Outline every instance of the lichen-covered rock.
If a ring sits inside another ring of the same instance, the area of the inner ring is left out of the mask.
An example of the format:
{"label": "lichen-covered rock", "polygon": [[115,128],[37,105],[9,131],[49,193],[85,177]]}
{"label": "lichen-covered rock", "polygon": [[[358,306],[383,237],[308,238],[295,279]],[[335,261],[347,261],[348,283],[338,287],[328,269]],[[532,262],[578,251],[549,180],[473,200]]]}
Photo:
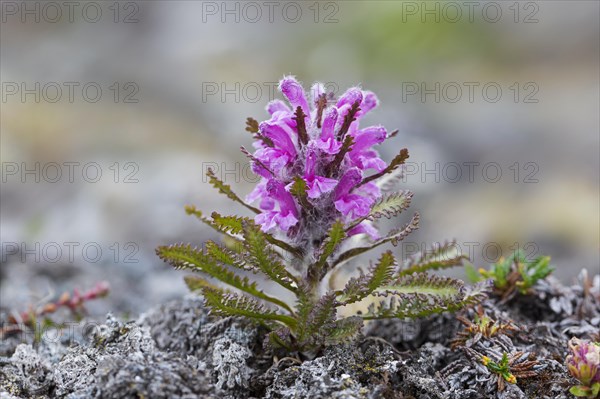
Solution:
{"label": "lichen-covered rock", "polygon": [[17,346],[10,360],[4,361],[0,373],[2,376],[0,386],[0,392],[2,392],[19,397],[34,397],[47,393],[52,385],[52,373],[50,364],[46,361],[28,344],[22,344]]}
{"label": "lichen-covered rock", "polygon": [[252,371],[247,365],[247,360],[252,357],[252,353],[246,345],[238,343],[227,337],[217,339],[214,345],[212,360],[217,376],[216,388],[221,389],[225,388],[232,389],[237,387],[242,388],[247,388],[249,384],[250,378]]}
{"label": "lichen-covered rock", "polygon": [[[418,321],[393,320],[370,323],[364,329],[365,335],[355,342],[331,347],[309,359],[294,354],[274,353],[262,347],[266,331],[241,319],[209,317],[200,297],[190,295],[150,310],[136,320],[124,323],[109,314],[104,323],[88,323],[94,327],[83,333],[47,336],[38,342],[30,341],[14,347],[14,335],[4,348],[9,352],[0,357],[0,399],[29,398],[172,398],[281,399],[296,398],[377,399],[514,399],[518,398],[569,399],[568,388],[576,382],[570,377],[564,364],[568,340],[572,335],[589,339],[597,335],[600,313],[600,279],[583,279],[578,285],[565,287],[551,280],[538,286],[539,290],[531,300],[541,300],[534,310],[518,310],[516,302],[500,303],[495,297],[485,301],[482,308],[486,315],[502,323],[514,322],[514,331],[488,336],[468,334],[458,341],[452,341],[464,327],[451,315],[441,315]],[[506,382],[483,363],[483,356],[498,360],[504,351],[514,358],[514,365],[532,363],[523,369],[532,373],[518,374],[516,383]],[[474,320],[475,309],[461,312],[465,319]]]}
{"label": "lichen-covered rock", "polygon": [[366,341],[364,345],[341,345],[328,348],[321,357],[289,367],[277,373],[271,386],[267,389],[265,397],[270,399],[283,398],[354,398],[397,397],[401,396],[389,396],[392,392],[389,383],[397,371],[398,358],[390,348],[386,346],[382,350],[377,343]]}

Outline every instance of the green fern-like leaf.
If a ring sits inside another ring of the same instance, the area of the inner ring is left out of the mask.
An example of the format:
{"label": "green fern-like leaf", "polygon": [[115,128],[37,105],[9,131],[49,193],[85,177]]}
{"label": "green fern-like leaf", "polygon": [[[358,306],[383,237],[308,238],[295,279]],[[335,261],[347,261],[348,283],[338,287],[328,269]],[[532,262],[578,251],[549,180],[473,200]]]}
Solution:
{"label": "green fern-like leaf", "polygon": [[357,336],[362,328],[363,322],[362,318],[357,316],[353,316],[337,320],[328,327],[328,331],[325,337],[325,345],[331,345],[348,342]]}
{"label": "green fern-like leaf", "polygon": [[312,208],[312,206],[308,200],[307,191],[307,185],[305,180],[299,177],[296,177],[291,187],[290,192],[298,201],[302,207],[302,208],[307,210]]}
{"label": "green fern-like leaf", "polygon": [[222,216],[216,212],[211,213],[212,218],[206,218],[201,211],[192,205],[186,205],[185,210],[188,215],[192,215],[216,231],[237,242],[240,242],[234,235],[239,233],[237,227],[237,223],[245,220],[249,220],[248,218],[244,218],[231,216]]}
{"label": "green fern-like leaf", "polygon": [[302,324],[298,332],[298,341],[304,345],[317,346],[325,339],[328,333],[323,329],[335,321],[336,315],[336,308],[338,305],[335,294],[330,292],[319,299],[309,312],[306,320],[301,320]]}
{"label": "green fern-like leaf", "polygon": [[323,325],[333,322],[336,314],[336,307],[338,304],[334,293],[330,292],[320,298],[309,314],[306,331],[310,335],[316,334]]}
{"label": "green fern-like leaf", "polygon": [[[252,224],[253,222],[250,218],[233,216],[223,216],[216,212],[211,213],[211,219],[204,217],[201,211],[192,206],[188,205],[185,209],[187,214],[196,216],[200,220],[218,232],[225,235],[233,246],[236,251],[242,247],[241,242],[235,235],[241,234],[243,231],[243,224],[248,223]],[[302,257],[302,251],[289,244],[275,238],[269,234],[265,234],[266,239],[272,244],[277,246],[288,253],[296,257]]]}
{"label": "green fern-like leaf", "polygon": [[202,293],[207,305],[211,310],[211,314],[222,316],[243,316],[268,325],[268,326],[273,327],[271,322],[275,321],[283,323],[288,326],[293,327],[296,325],[295,319],[290,316],[280,314],[267,308],[256,300],[221,289],[208,287],[202,287]]}
{"label": "green fern-like leaf", "polygon": [[391,251],[386,251],[375,265],[370,267],[368,273],[357,278],[351,278],[341,292],[341,296],[338,300],[344,305],[360,301],[370,295],[377,289],[389,283],[391,280],[397,266],[395,259]]}
{"label": "green fern-like leaf", "polygon": [[186,284],[189,290],[193,292],[196,291],[201,291],[202,289],[207,287],[212,288],[217,288],[215,285],[211,284],[205,279],[195,276],[189,275],[184,277],[184,281]]}
{"label": "green fern-like leaf", "polygon": [[205,243],[205,250],[208,255],[213,259],[221,263],[234,268],[246,271],[249,271],[255,274],[259,272],[260,270],[254,266],[254,265],[243,260],[239,252],[234,251],[220,246],[210,240]]}
{"label": "green fern-like leaf", "polygon": [[262,213],[259,209],[247,204],[238,197],[232,190],[230,186],[226,184],[218,178],[217,178],[212,169],[209,168],[206,173],[206,174],[209,179],[210,184],[215,188],[221,193],[225,195],[232,200],[242,205],[248,209],[255,213]]}
{"label": "green fern-like leaf", "polygon": [[266,236],[256,225],[249,223],[244,223],[244,230],[243,234],[244,240],[244,245],[253,264],[265,274],[273,281],[287,289],[293,292],[297,291],[298,282],[295,277],[287,271],[285,267],[277,258],[274,252],[267,241]]}
{"label": "green fern-like leaf", "polygon": [[180,244],[178,245],[165,246],[157,248],[157,253],[160,258],[169,263],[174,267],[178,269],[188,269],[204,273],[230,286],[238,289],[263,300],[273,303],[291,312],[290,307],[282,301],[266,294],[257,288],[256,282],[250,282],[248,277],[241,277],[230,270],[226,267],[219,264],[218,260],[189,245]]}
{"label": "green fern-like leaf", "polygon": [[372,220],[375,218],[387,217],[388,219],[399,214],[410,206],[413,195],[413,193],[409,191],[404,191],[384,196],[374,204],[367,218]]}
{"label": "green fern-like leaf", "polygon": [[243,230],[243,222],[249,221],[250,219],[246,217],[230,216],[223,216],[216,212],[213,212],[211,215],[212,220],[215,225],[218,226],[219,230],[227,233],[236,234],[241,234]]}
{"label": "green fern-like leaf", "polygon": [[326,265],[329,258],[335,251],[346,237],[344,225],[343,221],[336,221],[329,230],[328,235],[321,247],[319,258],[316,263],[309,268],[309,275],[315,274],[320,280],[328,270]]}
{"label": "green fern-like leaf", "polygon": [[377,304],[371,304],[366,314],[362,316],[365,320],[387,318],[412,318],[423,317],[438,313],[458,310],[466,306],[477,303],[485,297],[489,284],[485,282],[472,287],[466,287],[462,281],[449,278],[433,276],[425,273],[419,273],[402,277],[396,280],[394,284],[375,290],[374,295],[387,298]]}
{"label": "green fern-like leaf", "polygon": [[392,159],[392,160],[384,170],[376,174],[370,176],[364,179],[359,185],[363,185],[371,181],[378,179],[386,174],[391,173],[399,167],[404,164],[409,157],[408,149],[404,148],[400,152],[397,156]]}
{"label": "green fern-like leaf", "polygon": [[333,267],[351,258],[373,249],[383,244],[390,243],[395,246],[413,231],[419,228],[420,213],[415,213],[410,222],[401,228],[393,230],[385,237],[378,240],[374,243],[368,246],[362,247],[357,247],[349,250],[339,255],[333,263]]}
{"label": "green fern-like leaf", "polygon": [[463,261],[468,258],[466,255],[462,254],[454,241],[452,241],[429,249],[409,258],[403,268],[399,273],[400,276],[409,275],[415,273],[431,270],[439,270],[462,265]]}

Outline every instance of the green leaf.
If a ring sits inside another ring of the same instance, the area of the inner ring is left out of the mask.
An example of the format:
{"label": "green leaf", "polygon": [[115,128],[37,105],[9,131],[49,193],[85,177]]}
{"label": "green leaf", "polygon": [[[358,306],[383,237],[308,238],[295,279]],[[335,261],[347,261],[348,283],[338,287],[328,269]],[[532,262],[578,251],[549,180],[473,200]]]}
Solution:
{"label": "green leaf", "polygon": [[267,336],[267,342],[266,340],[267,345],[274,349],[283,348],[288,351],[292,351],[292,345],[290,332],[289,328],[284,327],[271,332]]}
{"label": "green leaf", "polygon": [[235,234],[241,234],[243,229],[242,225],[244,221],[249,221],[250,219],[246,217],[230,216],[223,216],[216,212],[212,212],[211,216],[214,224],[218,226],[220,230],[228,233]]}
{"label": "green leaf", "polygon": [[362,247],[357,247],[349,250],[339,255],[333,263],[333,267],[351,258],[373,249],[388,242],[395,246],[413,231],[419,228],[420,213],[415,213],[410,222],[401,228],[393,230],[385,237],[378,240],[374,243],[368,246]]}
{"label": "green leaf", "polygon": [[383,217],[390,218],[399,214],[404,210],[408,208],[413,197],[413,193],[409,191],[404,191],[395,193],[383,197],[373,205],[367,218],[371,220]]}
{"label": "green leaf", "polygon": [[188,275],[190,276],[184,276],[184,280],[189,290],[193,292],[195,291],[199,291],[206,287],[214,288],[218,288],[217,287],[211,284],[206,280],[202,278],[195,276]]}
{"label": "green leaf", "polygon": [[243,234],[244,240],[244,245],[248,253],[252,263],[272,280],[290,291],[295,292],[298,284],[294,276],[289,273],[284,266],[276,257],[276,255],[268,243],[266,236],[257,226],[251,223],[244,223],[244,230]]}
{"label": "green leaf", "polygon": [[596,382],[592,384],[591,389],[592,397],[598,397],[598,395],[600,392],[600,382]]}
{"label": "green leaf", "polygon": [[324,325],[331,323],[335,320],[336,312],[336,308],[338,304],[334,293],[330,292],[320,298],[311,311],[308,316],[305,330],[308,337],[316,335]]}
{"label": "green leaf", "polygon": [[311,299],[311,288],[305,278],[299,281],[299,285],[296,292],[296,296],[297,300],[295,308],[296,310],[296,318],[298,321],[298,327],[295,333],[299,336],[303,336],[304,332],[307,327],[307,322],[309,315],[313,309],[314,305],[313,301]]}
{"label": "green leaf", "polygon": [[249,318],[265,324],[270,327],[274,326],[268,321],[277,321],[291,327],[295,326],[296,322],[294,318],[277,313],[267,308],[257,301],[242,295],[238,295],[218,288],[203,287],[202,291],[207,306],[211,307],[211,314],[222,316],[241,316]]}
{"label": "green leaf", "polygon": [[569,392],[575,396],[580,397],[589,397],[593,398],[593,396],[591,396],[591,391],[588,387],[582,386],[574,386],[569,389]]}
{"label": "green leaf", "polygon": [[[236,252],[243,247],[240,240],[233,235],[240,234],[243,232],[243,223],[254,223],[250,218],[233,216],[223,216],[216,212],[211,213],[212,219],[205,218],[202,213],[193,206],[186,206],[186,213],[195,216],[200,220],[218,232],[224,234],[234,242],[228,242],[228,246],[233,246],[233,248]],[[302,257],[302,252],[297,248],[275,238],[269,234],[265,234],[266,239],[272,244],[275,245],[296,257]]]}
{"label": "green leaf", "polygon": [[366,314],[362,315],[363,319],[400,318],[411,318],[422,317],[438,313],[458,310],[462,308],[479,302],[484,299],[488,287],[487,283],[477,285],[470,287],[465,287],[462,281],[449,278],[435,276],[424,273],[418,273],[413,275],[400,277],[393,284],[381,288],[375,291],[374,295],[387,298],[377,305],[371,304]]}
{"label": "green leaf", "polygon": [[211,168],[209,168],[206,173],[206,174],[209,179],[210,184],[214,187],[221,193],[225,195],[232,200],[242,205],[253,212],[258,214],[262,212],[259,209],[247,204],[243,201],[232,191],[230,186],[226,184],[218,178],[216,176]]}
{"label": "green leaf", "polygon": [[397,265],[396,261],[391,251],[387,251],[382,254],[379,260],[375,265],[370,267],[368,273],[357,278],[351,278],[342,291],[339,301],[344,305],[360,301],[382,286],[390,282]]}
{"label": "green leaf", "polygon": [[319,280],[326,274],[328,268],[326,267],[328,258],[332,255],[341,243],[346,237],[346,235],[343,222],[338,220],[331,227],[325,240],[320,249],[320,255],[318,261],[313,265],[311,265],[309,275],[313,275],[317,276]]}
{"label": "green leaf", "polygon": [[190,245],[179,244],[179,245],[164,246],[157,249],[157,253],[160,258],[178,269],[188,269],[204,273],[234,288],[238,289],[256,297],[270,302],[282,307],[291,312],[290,306],[276,298],[269,296],[257,288],[256,282],[250,282],[248,277],[241,277],[225,267],[220,265],[216,259],[195,248]]}
{"label": "green leaf", "polygon": [[462,265],[463,261],[469,258],[465,255],[461,254],[461,252],[454,241],[452,242],[448,242],[429,249],[409,258],[405,265],[399,273],[400,276],[431,270],[438,270]]}
{"label": "green leaf", "polygon": [[517,282],[517,287],[523,292],[525,292],[536,284],[538,280],[543,279],[549,275],[555,270],[549,265],[550,261],[550,256],[541,256],[530,262],[518,263],[518,270],[523,281]]}
{"label": "green leaf", "polygon": [[346,230],[350,230],[365,220],[371,220],[378,219],[382,217],[390,218],[399,214],[410,206],[413,193],[409,191],[401,191],[403,192],[394,193],[383,197],[376,202],[372,207],[368,215],[362,218],[357,219],[348,226]]}
{"label": "green leaf", "polygon": [[342,343],[345,343],[355,338],[359,333],[363,325],[363,319],[357,316],[353,316],[337,320],[329,327],[325,340],[325,345],[330,345]]}
{"label": "green leaf", "polygon": [[359,186],[380,178],[385,175],[392,172],[400,166],[405,163],[405,162],[409,157],[408,150],[404,147],[397,156],[393,158],[393,159],[384,170],[380,172],[363,179]]}
{"label": "green leaf", "polygon": [[208,255],[213,259],[223,264],[242,270],[251,272],[255,274],[259,272],[258,268],[250,263],[244,261],[241,257],[240,253],[220,246],[210,240],[205,243],[205,250]]}
{"label": "green leaf", "polygon": [[[185,210],[188,215],[192,215],[216,231],[235,241],[239,244],[239,240],[232,234],[237,234],[236,228],[234,221],[237,220],[243,221],[244,220],[250,220],[247,218],[228,216],[224,217],[215,212],[214,211],[212,215],[213,219],[205,218],[202,212],[192,205],[186,205]],[[218,218],[215,221],[215,215]]]}
{"label": "green leaf", "polygon": [[297,199],[301,206],[305,209],[310,209],[313,207],[308,200],[307,194],[306,189],[307,191],[307,185],[305,180],[300,177],[296,176],[289,192]]}
{"label": "green leaf", "polygon": [[472,283],[475,283],[483,280],[483,276],[480,275],[475,268],[474,265],[469,262],[466,262],[464,268],[467,279]]}

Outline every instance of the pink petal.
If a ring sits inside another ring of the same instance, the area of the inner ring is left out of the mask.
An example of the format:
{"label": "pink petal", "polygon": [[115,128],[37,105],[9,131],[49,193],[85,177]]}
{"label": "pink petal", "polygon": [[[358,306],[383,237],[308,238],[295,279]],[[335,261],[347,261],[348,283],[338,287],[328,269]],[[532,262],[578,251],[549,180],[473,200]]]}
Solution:
{"label": "pink petal", "polygon": [[308,188],[307,193],[308,197],[312,199],[320,197],[322,194],[327,193],[331,191],[335,188],[337,184],[337,180],[324,177],[320,176],[315,176],[311,181],[307,182]]}
{"label": "pink petal", "polygon": [[378,230],[368,221],[364,221],[349,231],[348,230],[348,235],[350,236],[358,234],[366,234],[374,241],[380,238]]}
{"label": "pink petal", "polygon": [[299,106],[301,107],[305,115],[310,115],[310,109],[307,102],[303,87],[300,84],[294,77],[290,76],[286,76],[280,81],[279,88],[291,104],[294,111]]}
{"label": "pink petal", "polygon": [[292,113],[291,109],[282,101],[278,99],[269,102],[267,105],[266,109],[268,113],[272,115],[276,112],[283,112]]}

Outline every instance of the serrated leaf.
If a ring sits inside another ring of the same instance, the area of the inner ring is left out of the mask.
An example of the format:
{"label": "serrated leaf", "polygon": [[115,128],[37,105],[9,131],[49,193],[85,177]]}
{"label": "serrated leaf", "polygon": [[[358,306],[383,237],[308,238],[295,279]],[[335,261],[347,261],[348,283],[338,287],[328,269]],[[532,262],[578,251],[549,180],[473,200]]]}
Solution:
{"label": "serrated leaf", "polygon": [[211,168],[209,168],[206,173],[206,175],[209,179],[209,183],[221,193],[225,195],[232,200],[242,205],[253,212],[258,214],[262,211],[252,206],[247,204],[242,200],[232,191],[231,187],[218,178],[216,176]]}
{"label": "serrated leaf", "polygon": [[243,229],[242,225],[244,221],[249,221],[250,219],[246,217],[230,216],[223,216],[216,212],[212,212],[211,216],[213,221],[219,228],[222,231],[233,234],[241,234]]}
{"label": "serrated leaf", "polygon": [[[239,240],[232,234],[236,234],[232,228],[234,226],[230,226],[226,223],[219,223],[212,219],[204,217],[203,213],[194,206],[192,205],[186,205],[185,210],[188,215],[192,215],[216,231],[224,235],[228,238],[239,244]],[[238,218],[242,221],[248,218]],[[213,218],[215,214],[217,215],[219,213],[213,212]],[[237,218],[235,217],[226,217],[229,218]]]}
{"label": "serrated leaf", "polygon": [[368,273],[357,278],[351,278],[341,292],[340,302],[344,305],[360,301],[370,295],[377,289],[391,281],[394,272],[397,266],[395,259],[391,251],[387,251],[382,254],[379,260],[375,265],[370,267]]}
{"label": "serrated leaf", "polygon": [[330,292],[319,299],[313,306],[305,320],[300,320],[300,324],[298,334],[298,340],[302,343],[313,345],[316,345],[327,335],[323,329],[335,321],[336,313],[336,308],[338,304],[334,293]]}
{"label": "serrated leaf", "polygon": [[238,289],[263,300],[273,303],[291,312],[290,306],[276,298],[270,296],[266,294],[258,288],[256,282],[250,282],[248,277],[241,277],[225,267],[220,265],[217,260],[206,254],[202,251],[189,245],[180,244],[178,245],[165,246],[157,248],[157,253],[160,258],[178,269],[187,269],[202,272],[234,288]]}
{"label": "serrated leaf", "polygon": [[289,192],[297,199],[300,204],[304,209],[309,209],[313,207],[308,200],[307,193],[307,185],[305,180],[300,177],[296,176]]}
{"label": "serrated leaf", "polygon": [[403,192],[394,193],[380,198],[371,208],[369,214],[362,218],[357,219],[348,226],[346,230],[350,230],[365,220],[371,220],[378,219],[382,217],[390,218],[399,214],[410,206],[413,195],[413,193],[409,191],[401,191]]}
{"label": "serrated leaf", "polygon": [[399,271],[399,276],[407,275],[432,270],[438,270],[462,265],[463,261],[468,258],[466,255],[462,254],[457,246],[455,241],[447,242],[442,245],[436,246],[415,255],[409,258],[403,268]]}
{"label": "serrated leaf", "polygon": [[265,340],[264,345],[267,348],[276,349],[283,348],[289,351],[293,350],[292,349],[291,334],[289,328],[282,327],[274,331],[270,332]]}
{"label": "serrated leaf", "polygon": [[410,206],[411,198],[412,200],[413,193],[409,191],[404,191],[385,196],[383,197],[374,204],[367,218],[367,219],[372,220],[375,218],[387,217],[388,219],[399,214]]}
{"label": "serrated leaf", "polygon": [[405,276],[397,280],[395,284],[377,290],[374,294],[381,297],[387,297],[376,305],[371,303],[366,314],[360,316],[365,320],[388,318],[414,318],[427,316],[438,313],[455,311],[467,306],[475,304],[484,299],[489,286],[487,282],[470,287],[466,287],[462,281],[448,278],[427,275],[426,272],[409,276]]}
{"label": "serrated leaf", "polygon": [[206,287],[214,288],[218,288],[217,287],[211,284],[206,280],[202,278],[195,276],[188,275],[190,276],[184,276],[184,281],[190,291],[195,292],[193,291],[198,291]]}
{"label": "serrated leaf", "polygon": [[325,339],[325,345],[332,345],[341,343],[345,343],[355,338],[359,333],[363,325],[363,319],[357,316],[353,316],[337,320],[328,328],[328,332]]}
{"label": "serrated leaf", "polygon": [[380,172],[363,179],[360,185],[363,185],[371,181],[378,179],[383,176],[387,174],[392,172],[400,166],[404,164],[409,157],[408,149],[403,148],[398,155],[396,155],[384,170]]}
{"label": "serrated leaf", "polygon": [[385,237],[378,240],[369,246],[353,248],[339,255],[333,263],[333,267],[351,258],[373,249],[388,242],[395,246],[414,230],[418,229],[420,217],[419,213],[415,213],[410,222],[401,228],[393,230]]}
{"label": "serrated leaf", "polygon": [[208,240],[205,244],[205,250],[208,255],[213,259],[221,263],[241,270],[248,271],[254,273],[258,273],[260,270],[250,263],[244,261],[241,257],[240,252],[233,251],[218,245],[212,241]]}
{"label": "serrated leaf", "polygon": [[296,323],[295,319],[289,316],[280,314],[267,308],[254,299],[216,288],[205,287],[201,289],[207,305],[211,308],[211,314],[222,316],[241,316],[249,318],[268,325],[273,328],[271,321],[277,321],[294,328]]}
{"label": "serrated leaf", "polygon": [[341,243],[346,238],[346,234],[343,221],[339,221],[334,222],[329,231],[327,237],[321,247],[319,259],[309,269],[309,275],[313,275],[317,276],[319,280],[326,274],[328,268],[326,267],[328,258],[332,255]]}
{"label": "serrated leaf", "polygon": [[338,304],[334,293],[330,292],[319,299],[309,314],[307,321],[307,333],[310,335],[316,334],[322,326],[323,326],[334,321],[336,313],[336,307]]}
{"label": "serrated leaf", "polygon": [[276,258],[276,254],[268,243],[266,236],[256,225],[249,223],[244,223],[244,230],[243,234],[244,240],[244,245],[253,264],[271,279],[271,280],[293,292],[296,292],[296,288],[298,284],[294,276],[289,273],[281,262]]}
{"label": "serrated leaf", "polygon": [[[250,218],[233,216],[223,216],[216,212],[211,213],[212,219],[209,219],[203,216],[202,212],[193,206],[188,205],[185,208],[187,214],[196,216],[200,220],[218,232],[224,234],[229,240],[226,244],[233,250],[238,252],[243,246],[240,240],[233,235],[237,234],[241,234],[243,230],[243,223],[255,223]],[[296,257],[301,257],[302,254],[300,250],[282,241],[275,238],[269,234],[265,234],[266,239],[272,244],[275,245]]]}

